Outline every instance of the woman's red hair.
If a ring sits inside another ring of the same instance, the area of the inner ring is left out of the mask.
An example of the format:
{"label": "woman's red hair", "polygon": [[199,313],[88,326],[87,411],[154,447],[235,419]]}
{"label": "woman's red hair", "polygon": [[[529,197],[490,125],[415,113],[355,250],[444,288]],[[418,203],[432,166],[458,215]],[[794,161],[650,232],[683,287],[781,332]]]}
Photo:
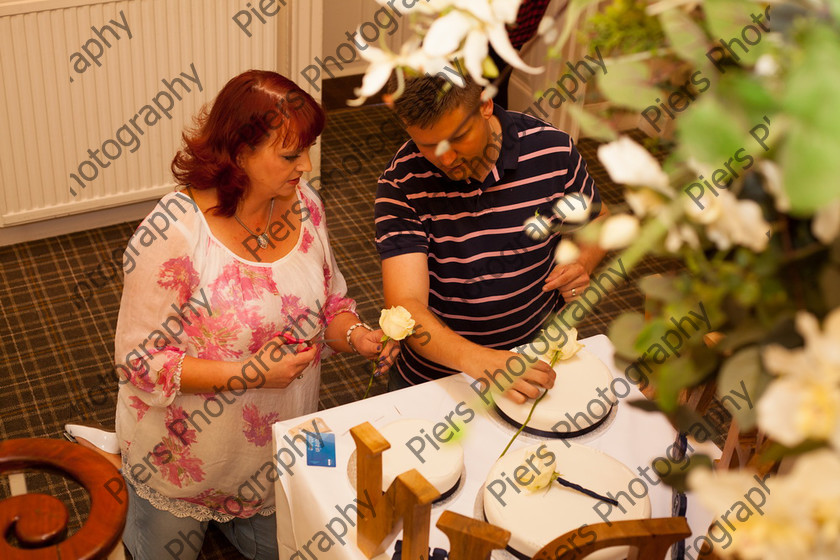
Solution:
{"label": "woman's red hair", "polygon": [[249,178],[236,161],[242,150],[254,150],[268,141],[274,131],[278,133],[275,142],[294,150],[303,149],[313,144],[324,128],[325,114],[322,108],[315,100],[292,81],[277,73],[269,71],[249,70],[231,79],[220,91],[210,109],[205,105],[195,119],[195,128],[183,132],[184,149],[177,151],[170,168],[178,182],[196,189],[217,188],[218,205],[213,210],[218,214],[229,217],[235,214],[239,201],[249,187]]}

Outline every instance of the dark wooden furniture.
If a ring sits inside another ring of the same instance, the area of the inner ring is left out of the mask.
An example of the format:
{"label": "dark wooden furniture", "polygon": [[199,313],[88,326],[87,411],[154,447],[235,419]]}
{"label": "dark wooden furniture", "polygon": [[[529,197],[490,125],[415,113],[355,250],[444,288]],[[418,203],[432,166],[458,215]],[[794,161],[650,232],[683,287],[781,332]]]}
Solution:
{"label": "dark wooden furniture", "polygon": [[0,502],[0,529],[3,535],[14,534],[22,548],[12,546],[5,538],[0,540],[0,558],[7,560],[83,560],[105,559],[115,547],[120,546],[127,513],[128,498],[123,477],[108,461],[95,452],[65,441],[48,439],[14,439],[0,442],[0,475],[30,470],[44,470],[72,478],[85,488],[90,496],[90,514],[85,524],[71,538],[66,538],[68,515],[65,505],[55,497],[42,494],[24,494],[10,497]]}

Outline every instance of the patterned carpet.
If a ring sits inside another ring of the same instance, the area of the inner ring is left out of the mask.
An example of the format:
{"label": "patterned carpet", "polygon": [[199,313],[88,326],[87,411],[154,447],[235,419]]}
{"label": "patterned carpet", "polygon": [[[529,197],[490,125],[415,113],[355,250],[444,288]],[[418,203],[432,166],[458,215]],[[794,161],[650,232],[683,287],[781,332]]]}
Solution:
{"label": "patterned carpet", "polygon": [[[64,236],[0,248],[0,342],[4,351],[0,360],[2,416],[0,420],[0,439],[30,437],[59,439],[65,422],[83,419],[113,425],[116,391],[111,375],[114,331],[122,286],[121,253],[137,223],[128,223]],[[331,111],[322,141],[322,189],[333,246],[341,269],[364,318],[373,323],[382,304],[379,262],[373,242],[373,202],[377,177],[403,139],[403,133],[386,107],[375,106]],[[367,382],[367,365],[358,356],[336,356],[324,365],[320,405],[323,409],[350,402],[362,396]],[[65,501],[71,514],[71,533],[79,527],[90,506],[82,488],[72,482],[47,474],[32,474],[26,479],[31,491],[48,493]],[[612,294],[599,308],[599,313],[579,327],[582,337],[604,332],[610,321],[623,311],[641,309],[642,295],[630,285]],[[609,182],[595,155],[597,144],[584,140],[578,145],[607,203],[616,211],[622,192]],[[240,557],[219,533],[210,530],[200,559],[236,558]],[[668,262],[648,260],[635,270],[633,277],[673,268]],[[382,378],[374,385],[373,394],[385,392],[386,380]],[[8,480],[1,478],[0,497],[9,496]]]}

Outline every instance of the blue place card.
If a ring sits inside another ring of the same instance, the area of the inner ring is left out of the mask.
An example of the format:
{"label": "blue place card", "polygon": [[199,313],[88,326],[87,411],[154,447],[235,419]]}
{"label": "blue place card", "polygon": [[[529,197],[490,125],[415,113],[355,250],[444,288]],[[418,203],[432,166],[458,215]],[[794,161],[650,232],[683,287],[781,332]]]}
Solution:
{"label": "blue place card", "polygon": [[336,467],[335,434],[331,432],[317,434],[307,433],[307,465],[313,466]]}

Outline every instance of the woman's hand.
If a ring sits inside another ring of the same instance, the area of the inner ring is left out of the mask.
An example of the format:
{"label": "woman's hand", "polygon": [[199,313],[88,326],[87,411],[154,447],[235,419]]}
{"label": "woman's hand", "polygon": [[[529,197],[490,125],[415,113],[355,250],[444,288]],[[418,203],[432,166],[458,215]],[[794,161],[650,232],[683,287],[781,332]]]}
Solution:
{"label": "woman's hand", "polygon": [[268,388],[285,388],[295,381],[304,369],[309,366],[316,356],[316,349],[306,343],[289,343],[281,334],[265,343],[255,355],[247,361],[256,361],[256,366],[262,371],[266,366],[265,375],[266,381],[264,386]]}
{"label": "woman's hand", "polygon": [[362,327],[354,330],[351,336],[353,347],[364,357],[369,360],[377,360],[377,369],[379,374],[386,372],[392,366],[400,352],[400,345],[398,341],[392,340],[388,340],[384,345],[381,341],[384,333],[380,328],[372,331]]}

